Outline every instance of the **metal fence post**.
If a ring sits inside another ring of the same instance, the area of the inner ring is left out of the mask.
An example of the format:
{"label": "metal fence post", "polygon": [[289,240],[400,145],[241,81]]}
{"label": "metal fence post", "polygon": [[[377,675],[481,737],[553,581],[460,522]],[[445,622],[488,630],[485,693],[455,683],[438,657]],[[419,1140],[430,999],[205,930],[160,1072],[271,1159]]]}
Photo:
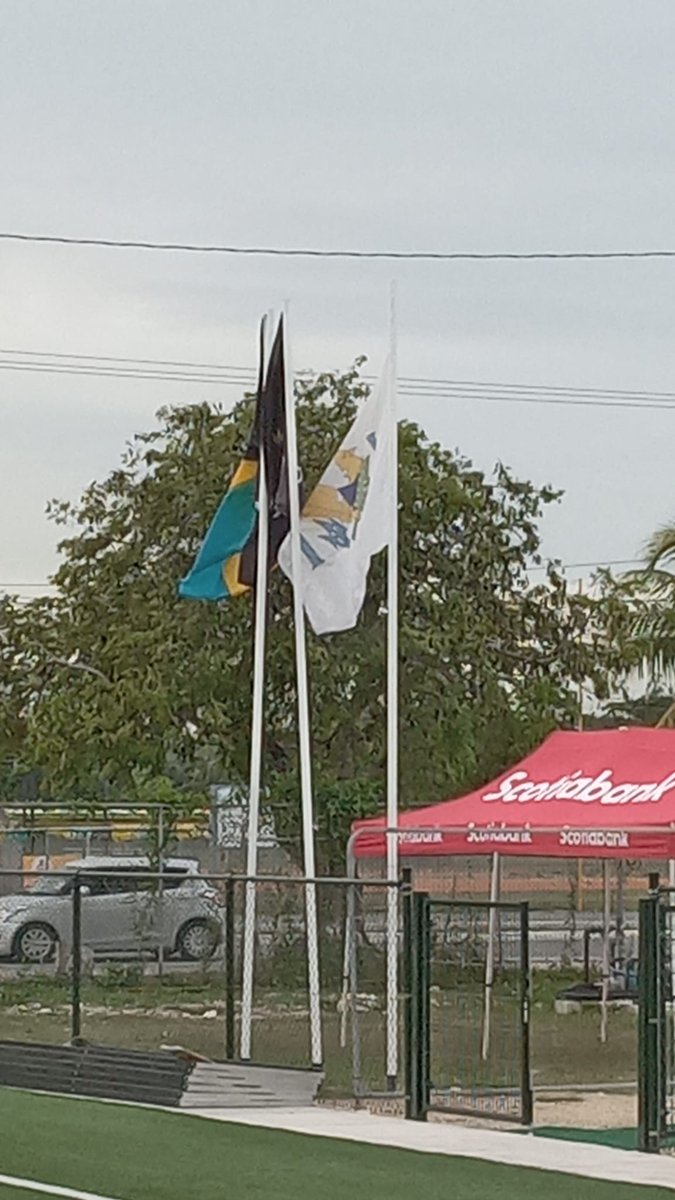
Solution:
{"label": "metal fence post", "polygon": [[353,876],[349,881],[347,897],[348,904],[347,915],[348,957],[349,986],[348,995],[352,1048],[352,1092],[355,1097],[361,1095],[365,1090],[364,1086],[361,1047],[361,1031],[357,999],[359,962],[357,931],[357,900],[361,897],[362,887]]}
{"label": "metal fence post", "polygon": [[639,901],[639,963],[638,976],[639,998],[638,1075],[638,1148],[645,1152],[658,1152],[660,1146],[663,1079],[660,1064],[660,981],[658,943],[659,937],[659,896],[654,894]]}
{"label": "metal fence post", "polygon": [[403,969],[402,973],[404,1000],[403,1015],[404,1041],[404,1073],[405,1115],[406,1119],[412,1119],[413,1115],[412,1093],[413,1075],[412,995],[413,987],[412,964],[412,873],[410,868],[406,868],[402,871],[401,892],[403,946]]}
{"label": "metal fence post", "polygon": [[72,939],[71,968],[71,1040],[74,1044],[81,1037],[81,883],[80,876],[76,874],[73,881],[72,902]]}
{"label": "metal fence post", "polygon": [[235,1058],[235,1006],[236,996],[235,973],[235,880],[230,877],[225,882],[225,1054],[226,1060],[231,1061]]}
{"label": "metal fence post", "polygon": [[523,1125],[531,1125],[533,1118],[533,1095],[531,1075],[530,1050],[531,981],[529,954],[529,902],[523,902],[520,906],[520,947],[521,969],[521,1120]]}
{"label": "metal fence post", "polygon": [[421,897],[419,893],[411,893],[409,900],[409,962],[410,984],[409,1027],[409,1045],[408,1049],[409,1069],[409,1117],[413,1120],[422,1120],[420,1093],[420,1076],[421,1072],[420,1053],[420,923],[419,917]]}
{"label": "metal fence post", "polygon": [[157,892],[157,927],[160,934],[159,940],[157,961],[158,967],[158,977],[161,983],[164,975],[164,947],[161,932],[163,925],[163,898],[164,889],[163,885],[164,873],[164,841],[165,837],[164,820],[164,807],[160,804],[157,816],[157,866],[159,873]]}
{"label": "metal fence post", "polygon": [[422,970],[421,975],[421,1014],[422,1018],[421,1033],[421,1087],[422,1119],[426,1121],[431,1095],[431,988],[432,930],[431,909],[429,893],[424,893],[421,911],[422,928],[421,933],[422,954],[421,959]]}
{"label": "metal fence post", "polygon": [[409,924],[409,950],[410,997],[407,1058],[409,1069],[407,1115],[414,1120],[425,1120],[428,1085],[425,1075],[428,1061],[428,972],[426,962],[428,956],[427,927],[428,898],[426,893],[417,892],[410,895]]}

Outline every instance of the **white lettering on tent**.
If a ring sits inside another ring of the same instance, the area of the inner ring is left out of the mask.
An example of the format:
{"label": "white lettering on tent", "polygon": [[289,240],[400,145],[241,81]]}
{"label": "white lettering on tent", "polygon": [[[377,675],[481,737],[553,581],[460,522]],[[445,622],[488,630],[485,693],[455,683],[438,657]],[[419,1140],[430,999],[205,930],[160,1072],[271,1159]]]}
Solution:
{"label": "white lettering on tent", "polygon": [[402,832],[399,836],[400,843],[413,844],[437,844],[443,841],[443,836],[442,831],[436,830],[430,830],[428,831],[416,831]]}
{"label": "white lettering on tent", "polygon": [[507,826],[491,824],[486,827],[481,828],[470,822],[467,827],[466,841],[470,844],[486,844],[508,844],[531,845],[533,840],[531,830],[527,827],[520,829],[507,828]]}
{"label": "white lettering on tent", "polygon": [[577,830],[566,828],[560,832],[559,842],[561,846],[618,849],[630,848],[630,836],[626,831],[610,830]]}
{"label": "white lettering on tent", "polygon": [[522,770],[514,771],[500,783],[497,790],[484,793],[481,799],[487,803],[537,803],[554,800],[573,800],[580,803],[599,803],[603,805],[616,805],[646,803],[657,803],[669,792],[675,789],[675,771],[660,781],[648,782],[624,782],[615,784],[612,769],[606,768],[593,777],[584,775],[579,769],[554,781],[531,780],[527,771]]}

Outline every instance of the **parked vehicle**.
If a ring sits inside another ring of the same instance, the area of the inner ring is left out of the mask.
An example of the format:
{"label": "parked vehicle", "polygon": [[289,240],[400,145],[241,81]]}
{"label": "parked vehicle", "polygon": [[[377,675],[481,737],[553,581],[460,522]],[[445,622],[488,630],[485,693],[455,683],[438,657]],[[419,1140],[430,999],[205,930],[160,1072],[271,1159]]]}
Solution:
{"label": "parked vehicle", "polygon": [[165,954],[196,962],[213,957],[221,938],[224,916],[218,892],[200,874],[196,860],[171,858],[163,863],[161,882],[148,876],[152,869],[148,858],[133,858],[90,856],[67,865],[68,877],[51,875],[38,876],[35,884],[21,893],[0,898],[0,956],[35,964],[52,961],[59,945],[69,948],[72,942],[72,896],[75,874],[80,878],[82,946],[97,955],[114,954],[134,955],[162,948]]}

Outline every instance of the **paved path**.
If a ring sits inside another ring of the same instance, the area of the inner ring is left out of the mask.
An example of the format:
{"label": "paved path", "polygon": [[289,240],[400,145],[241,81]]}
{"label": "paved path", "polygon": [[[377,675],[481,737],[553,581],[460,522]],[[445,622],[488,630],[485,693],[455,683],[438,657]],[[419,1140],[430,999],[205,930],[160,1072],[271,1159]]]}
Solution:
{"label": "paved path", "polygon": [[294,1110],[257,1111],[228,1109],[201,1111],[194,1114],[205,1118],[256,1126],[437,1154],[466,1157],[593,1178],[669,1188],[675,1192],[675,1158],[618,1150],[599,1145],[533,1137],[526,1134],[469,1128],[458,1124],[437,1122],[419,1123],[386,1116],[374,1116],[364,1112],[343,1111],[324,1108]]}

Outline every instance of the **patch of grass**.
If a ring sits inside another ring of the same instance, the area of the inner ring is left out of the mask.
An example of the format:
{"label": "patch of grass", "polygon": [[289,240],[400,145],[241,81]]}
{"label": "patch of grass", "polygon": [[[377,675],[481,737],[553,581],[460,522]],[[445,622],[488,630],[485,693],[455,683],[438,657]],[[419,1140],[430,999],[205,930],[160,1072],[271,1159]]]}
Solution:
{"label": "patch of grass", "polygon": [[[113,964],[118,970],[110,970],[110,965],[103,976],[83,980],[82,987],[83,1000],[95,1004],[123,1005],[144,1008],[162,1004],[222,999],[224,994],[223,979],[204,977],[197,972],[193,975],[168,974],[162,978],[142,976],[133,972],[127,964]],[[70,1004],[71,982],[66,976],[53,976],[49,978],[26,977],[3,981],[0,985],[0,1007],[18,1004],[38,1003],[47,1006]]]}
{"label": "patch of grass", "polygon": [[[315,1200],[345,1200],[360,1195],[372,1200],[410,1200],[411,1195],[424,1195],[427,1200],[486,1200],[571,1200],[583,1193],[584,1200],[634,1200],[644,1192],[631,1184],[623,1185],[534,1170],[235,1125],[129,1107],[7,1092],[0,1093],[0,1126],[3,1130],[2,1170],[6,1173],[128,1200]],[[657,1188],[644,1189],[645,1200],[672,1200],[672,1192]]]}
{"label": "patch of grass", "polygon": [[[89,1041],[140,1049],[156,1049],[163,1045],[180,1045],[213,1058],[224,1058],[225,1042],[222,979],[205,979],[197,973],[190,977],[171,975],[128,982],[94,979],[84,981],[82,1033]],[[535,1085],[623,1082],[636,1078],[637,1021],[631,1009],[609,1012],[609,1041],[600,1044],[600,1016],[597,1006],[564,1017],[554,1012],[554,997],[561,988],[580,979],[573,970],[535,973],[531,1022],[532,1069]],[[462,987],[439,988],[432,993],[432,1071],[437,1087],[518,1084],[520,1037],[517,979],[507,977],[497,980],[493,995],[493,1031],[491,1055],[486,1064],[479,1062],[483,1011],[483,985],[481,977]],[[0,1038],[63,1043],[69,1039],[69,984],[67,979],[16,979],[0,984]],[[309,1025],[305,992],[256,990],[252,1054],[257,1061],[292,1066],[309,1064]],[[326,999],[323,1010],[326,1072],[325,1095],[350,1095],[352,1091],[351,1028],[347,1021],[347,1046],[340,1046],[341,1020],[336,995]],[[380,1005],[358,1014],[364,1076],[377,1091],[385,1087],[385,1019]],[[212,1012],[209,1017],[179,1011],[180,1004],[197,1004]],[[35,1006],[18,1012],[18,1005]]]}
{"label": "patch of grass", "polygon": [[13,1186],[4,1185],[0,1185],[0,1200],[45,1200],[45,1193],[26,1190],[23,1188],[17,1188]]}

